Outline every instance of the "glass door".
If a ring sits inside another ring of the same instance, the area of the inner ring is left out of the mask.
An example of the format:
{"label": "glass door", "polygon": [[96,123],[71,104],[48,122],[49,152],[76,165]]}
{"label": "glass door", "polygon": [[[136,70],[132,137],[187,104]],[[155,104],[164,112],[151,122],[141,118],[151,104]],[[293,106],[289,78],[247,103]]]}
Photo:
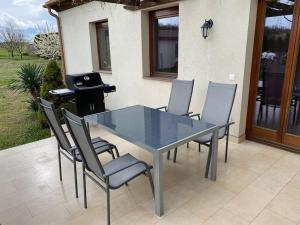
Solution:
{"label": "glass door", "polygon": [[300,91],[300,56],[299,52],[300,48],[300,28],[298,24],[297,33],[295,36],[295,58],[294,62],[291,66],[291,70],[290,81],[287,90],[288,94],[287,95],[287,102],[289,103],[287,106],[287,114],[286,118],[284,122],[283,143],[287,145],[295,147],[300,149]]}
{"label": "glass door", "polygon": [[[292,82],[292,69],[295,62],[295,46],[298,41],[296,38],[298,32],[299,10],[299,0],[259,0],[258,9],[256,31],[255,42],[253,56],[251,80],[250,89],[247,128],[247,136],[253,137],[280,143],[284,143],[284,135],[289,132],[294,134],[296,129],[300,136],[300,114],[298,125],[296,125],[298,102],[300,105],[300,64],[299,67],[299,77],[295,75],[295,82]],[[292,83],[296,86],[291,89]],[[297,95],[299,89],[299,102]]]}

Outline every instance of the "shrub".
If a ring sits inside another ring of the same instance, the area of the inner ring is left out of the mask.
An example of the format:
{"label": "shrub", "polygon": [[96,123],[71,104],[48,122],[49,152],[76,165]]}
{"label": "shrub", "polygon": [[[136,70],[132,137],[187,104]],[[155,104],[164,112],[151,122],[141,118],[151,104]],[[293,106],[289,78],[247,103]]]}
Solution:
{"label": "shrub", "polygon": [[[63,82],[62,74],[61,70],[56,61],[57,60],[50,60],[45,69],[42,81],[42,85],[40,95],[42,98],[54,103],[56,109],[58,109],[62,107],[64,107],[62,101],[61,103],[60,99],[50,94],[49,91],[52,90],[64,88],[65,86]],[[41,112],[37,112],[37,118],[41,123],[45,127],[47,123],[45,118]],[[63,114],[59,113],[59,117],[62,122],[62,115]]]}
{"label": "shrub", "polygon": [[63,82],[62,73],[60,68],[55,60],[50,60],[45,69],[42,81],[42,86],[40,96],[41,94],[41,97],[47,100],[59,103],[57,98],[56,98],[48,92],[51,90],[53,90],[63,88],[65,87]]}
{"label": "shrub", "polygon": [[35,100],[37,99],[31,98],[28,100],[27,101],[28,105],[28,109],[33,112],[35,113],[39,111],[39,103]]}
{"label": "shrub", "polygon": [[40,90],[42,82],[42,77],[44,69],[42,66],[34,64],[25,64],[20,66],[20,67],[17,71],[17,78],[12,80],[9,86],[10,89],[16,92],[29,93],[30,93],[33,99],[36,100],[38,96],[39,98],[40,92]]}

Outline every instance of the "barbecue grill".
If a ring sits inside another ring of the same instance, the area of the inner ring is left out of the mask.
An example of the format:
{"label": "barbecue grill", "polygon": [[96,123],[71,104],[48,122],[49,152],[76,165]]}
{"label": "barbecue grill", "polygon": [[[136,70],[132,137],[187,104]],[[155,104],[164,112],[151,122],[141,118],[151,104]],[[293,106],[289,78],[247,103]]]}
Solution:
{"label": "barbecue grill", "polygon": [[72,100],[76,105],[77,115],[82,117],[88,115],[105,111],[104,93],[110,93],[116,91],[116,87],[112,85],[104,84],[99,73],[94,72],[92,73],[72,74],[66,75],[66,82],[68,89],[62,89],[50,91],[50,93],[59,97],[63,99]]}

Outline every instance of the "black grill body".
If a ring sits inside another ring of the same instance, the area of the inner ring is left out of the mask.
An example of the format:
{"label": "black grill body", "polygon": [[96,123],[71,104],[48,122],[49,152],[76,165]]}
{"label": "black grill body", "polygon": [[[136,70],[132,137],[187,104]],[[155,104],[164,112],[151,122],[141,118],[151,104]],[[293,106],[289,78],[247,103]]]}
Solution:
{"label": "black grill body", "polygon": [[68,88],[74,92],[75,96],[76,107],[77,115],[82,117],[88,115],[105,111],[104,93],[114,92],[116,90],[115,86],[111,86],[103,83],[103,82],[99,73],[94,72],[92,73],[72,74],[66,75],[66,83]]}

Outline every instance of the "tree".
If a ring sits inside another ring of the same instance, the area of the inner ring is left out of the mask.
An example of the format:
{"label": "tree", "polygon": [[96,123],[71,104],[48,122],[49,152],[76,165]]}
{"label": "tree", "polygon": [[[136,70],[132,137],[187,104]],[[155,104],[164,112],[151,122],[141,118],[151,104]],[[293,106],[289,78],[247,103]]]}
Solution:
{"label": "tree", "polygon": [[7,24],[0,32],[0,40],[2,43],[2,47],[6,49],[8,51],[12,58],[14,57],[14,52],[16,47],[15,44],[15,30],[12,24]]}
{"label": "tree", "polygon": [[14,55],[14,53],[17,52],[20,54],[22,60],[23,52],[26,42],[22,30],[17,27],[19,26],[12,24],[14,23],[8,23],[4,28],[0,30],[0,42],[2,42],[1,46],[7,50],[13,59]]}
{"label": "tree", "polygon": [[20,55],[21,60],[23,59],[23,55],[26,45],[26,43],[25,38],[23,33],[19,31],[19,32],[16,33],[16,44],[15,48],[16,50]]}
{"label": "tree", "polygon": [[41,57],[49,59],[57,59],[61,57],[60,46],[59,36],[57,32],[55,31],[53,27],[46,23],[44,26],[38,26],[36,27],[37,31],[38,34],[35,36],[34,41],[35,53]]}

